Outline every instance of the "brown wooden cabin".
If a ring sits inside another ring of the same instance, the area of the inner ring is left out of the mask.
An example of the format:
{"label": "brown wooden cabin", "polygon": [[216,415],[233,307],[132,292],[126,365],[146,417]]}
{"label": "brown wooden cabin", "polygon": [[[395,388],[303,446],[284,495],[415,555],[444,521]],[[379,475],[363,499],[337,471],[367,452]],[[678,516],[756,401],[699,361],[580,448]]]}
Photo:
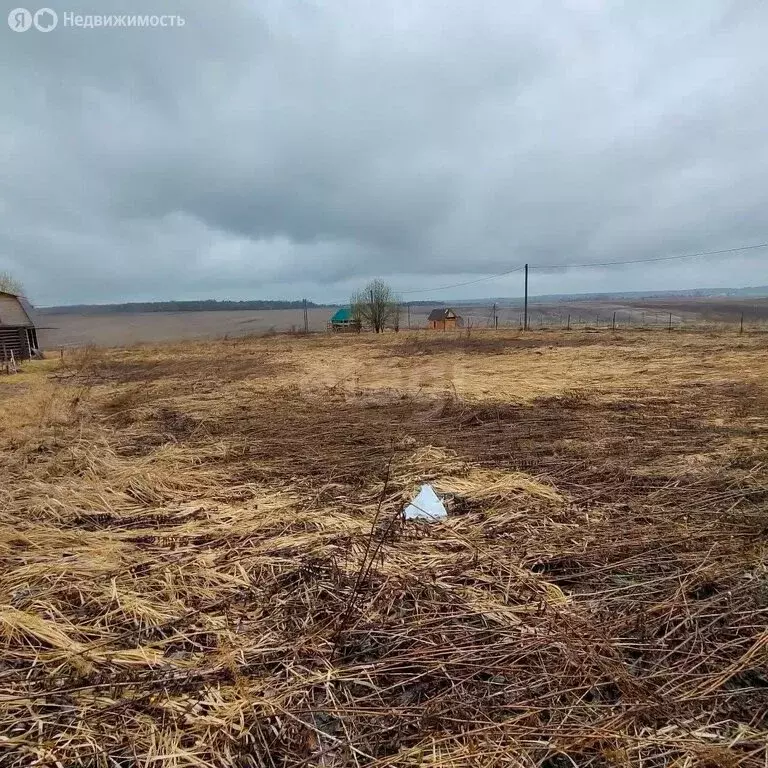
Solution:
{"label": "brown wooden cabin", "polygon": [[439,308],[431,311],[428,317],[428,328],[435,330],[448,330],[463,326],[463,318],[459,315],[451,308]]}
{"label": "brown wooden cabin", "polygon": [[24,297],[11,293],[0,291],[0,361],[10,358],[12,352],[15,360],[23,360],[30,359],[39,349],[37,334],[32,307]]}

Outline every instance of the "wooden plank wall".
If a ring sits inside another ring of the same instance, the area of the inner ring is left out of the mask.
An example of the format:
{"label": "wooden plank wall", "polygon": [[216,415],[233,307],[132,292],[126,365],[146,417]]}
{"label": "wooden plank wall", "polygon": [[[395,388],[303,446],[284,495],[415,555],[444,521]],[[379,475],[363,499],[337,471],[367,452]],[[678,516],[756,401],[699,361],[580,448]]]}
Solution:
{"label": "wooden plank wall", "polygon": [[16,360],[24,360],[30,357],[29,343],[26,328],[6,327],[0,327],[0,361],[3,361],[3,349],[9,358],[11,350]]}

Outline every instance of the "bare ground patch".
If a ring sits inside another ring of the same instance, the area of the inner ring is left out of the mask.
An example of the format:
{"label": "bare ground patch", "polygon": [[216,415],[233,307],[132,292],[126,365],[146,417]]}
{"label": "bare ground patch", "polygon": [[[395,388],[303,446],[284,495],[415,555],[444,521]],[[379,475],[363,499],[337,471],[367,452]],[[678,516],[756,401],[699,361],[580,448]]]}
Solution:
{"label": "bare ground patch", "polygon": [[436,332],[405,336],[401,342],[392,344],[386,349],[386,354],[396,357],[414,357],[458,353],[478,355],[500,355],[522,350],[546,348],[600,346],[626,343],[628,337],[617,335],[603,335],[581,332],[570,335],[561,333],[549,334],[544,330],[536,336],[523,336],[515,337],[508,334],[498,335],[480,332],[455,331],[450,333]]}

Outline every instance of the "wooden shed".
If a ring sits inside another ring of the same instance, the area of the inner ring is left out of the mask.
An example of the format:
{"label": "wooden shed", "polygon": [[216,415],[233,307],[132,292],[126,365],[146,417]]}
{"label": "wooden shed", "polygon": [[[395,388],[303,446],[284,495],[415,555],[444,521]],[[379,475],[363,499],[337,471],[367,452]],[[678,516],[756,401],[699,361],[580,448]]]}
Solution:
{"label": "wooden shed", "polygon": [[463,326],[463,318],[459,315],[451,308],[439,308],[431,311],[428,317],[428,328],[435,330],[447,330]]}
{"label": "wooden shed", "polygon": [[11,351],[15,360],[23,360],[28,359],[39,350],[37,335],[34,318],[34,312],[28,301],[22,296],[0,291],[0,360],[10,358]]}

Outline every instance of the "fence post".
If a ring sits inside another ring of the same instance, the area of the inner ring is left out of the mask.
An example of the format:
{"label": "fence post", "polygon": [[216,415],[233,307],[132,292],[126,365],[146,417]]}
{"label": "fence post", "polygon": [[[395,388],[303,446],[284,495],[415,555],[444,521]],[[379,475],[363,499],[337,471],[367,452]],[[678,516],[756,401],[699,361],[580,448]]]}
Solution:
{"label": "fence post", "polygon": [[529,327],[528,310],[528,285],[529,267],[527,262],[524,267],[524,317],[523,330],[527,331]]}
{"label": "fence post", "polygon": [[567,330],[570,331],[571,327],[571,316],[572,315],[568,314],[567,319]]}
{"label": "fence post", "polygon": [[616,313],[614,310],[613,314],[612,323],[612,330],[615,331],[616,327]]}
{"label": "fence post", "polygon": [[740,324],[740,332],[739,330],[740,335],[743,334],[744,326],[744,314],[742,311],[741,315]]}
{"label": "fence post", "polygon": [[668,331],[671,332],[672,330],[672,313],[669,313],[669,320]]}

